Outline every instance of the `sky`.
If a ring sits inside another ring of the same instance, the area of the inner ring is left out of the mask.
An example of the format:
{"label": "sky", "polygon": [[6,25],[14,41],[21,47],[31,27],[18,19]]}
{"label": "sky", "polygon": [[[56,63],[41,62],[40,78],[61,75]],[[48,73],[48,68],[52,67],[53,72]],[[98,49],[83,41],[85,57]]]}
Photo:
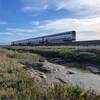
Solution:
{"label": "sky", "polygon": [[40,36],[68,31],[75,30],[77,33],[77,40],[100,40],[100,0],[0,0],[0,44],[4,44],[9,43],[12,41],[20,40],[25,39],[32,38]]}

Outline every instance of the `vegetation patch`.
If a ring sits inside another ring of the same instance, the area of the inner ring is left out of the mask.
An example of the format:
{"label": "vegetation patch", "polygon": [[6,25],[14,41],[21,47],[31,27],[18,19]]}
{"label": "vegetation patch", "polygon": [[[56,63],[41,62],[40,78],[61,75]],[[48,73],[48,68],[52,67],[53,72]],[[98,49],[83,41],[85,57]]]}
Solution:
{"label": "vegetation patch", "polygon": [[56,57],[64,59],[66,61],[70,61],[85,62],[99,64],[100,66],[100,54],[99,56],[100,51],[99,50],[91,49],[93,50],[87,49],[72,48],[66,48],[68,47],[64,48],[53,48],[53,46],[50,50],[50,48],[41,48],[43,47],[38,48],[32,47],[34,48],[30,47],[31,48],[23,47],[24,48],[18,47],[7,47],[8,50],[13,50],[21,52],[27,52],[36,53],[44,57],[49,58],[58,58]]}
{"label": "vegetation patch", "polygon": [[[44,84],[38,83],[34,81],[28,73],[26,69],[25,70],[25,65],[26,67],[28,63],[30,67],[31,66],[32,66],[38,69],[41,65],[35,66],[33,62],[40,62],[44,61],[42,57],[41,59],[41,56],[33,54],[34,50],[28,51],[28,53],[27,54],[26,50],[21,53],[16,49],[16,50],[8,52],[10,51],[2,49],[0,49],[0,100],[100,100],[100,96],[93,92],[89,91],[85,91],[81,88],[78,86],[66,85],[55,83],[51,84],[51,86],[42,87],[46,84]],[[71,54],[76,57],[77,56],[79,57],[80,53],[79,55],[75,55],[73,49],[71,49],[71,52],[69,49],[65,50],[66,51],[59,49],[61,50],[54,50],[54,52],[53,53],[53,49],[51,49],[52,55],[52,57],[54,53],[55,55],[55,51],[59,56],[65,57],[63,58],[66,59],[71,56],[67,54]],[[43,52],[43,49],[40,50],[38,50],[39,53],[39,51],[43,53],[44,54],[48,52],[49,55],[49,49],[45,49]],[[93,58],[98,56],[92,55],[89,52],[88,56],[92,57]],[[81,55],[85,55],[83,51]],[[89,60],[88,59],[84,57],[84,59],[87,60]],[[12,49],[10,46],[10,50]],[[6,53],[1,53],[4,52]],[[73,58],[75,59],[74,56]],[[81,59],[83,59],[82,57]],[[41,66],[40,68],[42,68]],[[21,51],[21,48],[20,49]],[[50,56],[51,58],[51,55]]]}

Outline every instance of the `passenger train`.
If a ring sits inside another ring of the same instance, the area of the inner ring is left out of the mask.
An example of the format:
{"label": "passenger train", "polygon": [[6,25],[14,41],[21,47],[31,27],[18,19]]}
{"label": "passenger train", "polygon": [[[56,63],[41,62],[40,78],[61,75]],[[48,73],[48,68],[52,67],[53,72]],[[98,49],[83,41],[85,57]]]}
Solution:
{"label": "passenger train", "polygon": [[76,31],[71,31],[67,32],[64,32],[56,34],[45,36],[34,38],[22,40],[12,42],[11,44],[12,46],[23,45],[21,46],[30,45],[28,46],[37,45],[50,45],[63,44],[67,44],[68,43],[76,40]]}

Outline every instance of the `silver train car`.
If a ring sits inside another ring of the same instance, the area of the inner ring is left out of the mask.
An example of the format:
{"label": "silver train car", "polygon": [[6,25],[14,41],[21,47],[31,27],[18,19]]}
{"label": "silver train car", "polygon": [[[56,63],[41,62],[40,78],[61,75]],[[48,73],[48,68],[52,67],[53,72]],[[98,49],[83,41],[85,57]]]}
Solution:
{"label": "silver train car", "polygon": [[13,46],[22,45],[23,46],[28,45],[32,46],[33,45],[50,45],[63,44],[67,44],[68,43],[76,40],[76,31],[68,31],[70,32],[65,32],[51,35],[45,36],[34,38],[22,40],[11,42],[12,47]]}

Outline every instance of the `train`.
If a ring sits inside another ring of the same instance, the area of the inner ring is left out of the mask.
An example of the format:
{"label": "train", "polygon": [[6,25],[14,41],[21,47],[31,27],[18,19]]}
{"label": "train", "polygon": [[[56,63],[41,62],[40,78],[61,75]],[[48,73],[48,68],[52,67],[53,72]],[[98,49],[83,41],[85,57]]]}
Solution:
{"label": "train", "polygon": [[22,40],[11,42],[11,45],[14,46],[19,46],[19,45],[23,46],[27,46],[42,45],[54,45],[63,44],[67,44],[72,42],[76,40],[76,31],[73,30],[73,31],[59,33],[51,35],[44,36],[33,38]]}

